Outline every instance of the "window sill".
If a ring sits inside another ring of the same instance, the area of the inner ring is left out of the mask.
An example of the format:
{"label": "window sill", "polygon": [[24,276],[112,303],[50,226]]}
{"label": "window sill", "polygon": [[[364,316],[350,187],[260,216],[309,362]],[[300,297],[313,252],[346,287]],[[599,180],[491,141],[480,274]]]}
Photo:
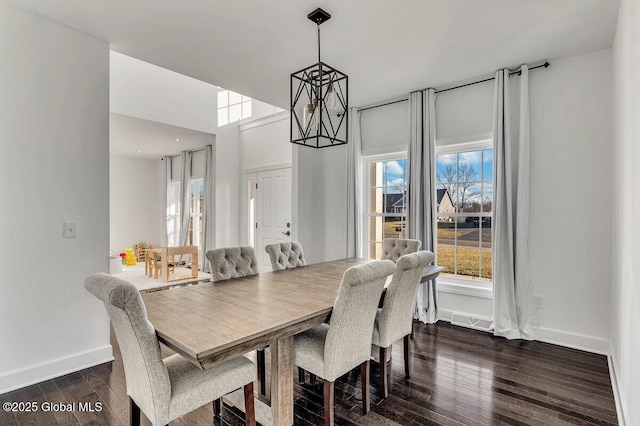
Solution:
{"label": "window sill", "polygon": [[488,299],[493,299],[493,288],[492,283],[487,283],[483,282],[477,285],[465,283],[460,280],[457,280],[445,277],[436,279],[438,291],[448,293]]}

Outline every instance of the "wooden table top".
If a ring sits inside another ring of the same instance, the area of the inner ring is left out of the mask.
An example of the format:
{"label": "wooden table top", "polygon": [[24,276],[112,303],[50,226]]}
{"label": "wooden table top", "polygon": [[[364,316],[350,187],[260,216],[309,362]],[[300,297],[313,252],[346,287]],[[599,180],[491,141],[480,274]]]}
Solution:
{"label": "wooden table top", "polygon": [[263,273],[258,275],[224,281],[203,283],[193,286],[145,294],[143,296],[149,319],[154,326],[160,341],[203,367],[209,363],[232,357],[266,345],[280,336],[282,332],[300,332],[288,329],[297,324],[308,322],[303,329],[322,323],[331,312],[344,271],[351,266],[368,262],[364,259],[346,259],[316,264],[284,271]]}
{"label": "wooden table top", "polygon": [[[150,322],[155,326],[159,340],[203,368],[212,363],[237,356],[269,344],[283,336],[298,333],[325,321],[330,314],[345,270],[352,266],[369,262],[370,260],[352,258],[321,263],[283,271],[269,272],[247,277],[223,281],[202,283],[197,285],[142,295]],[[436,266],[438,275],[442,268]]]}

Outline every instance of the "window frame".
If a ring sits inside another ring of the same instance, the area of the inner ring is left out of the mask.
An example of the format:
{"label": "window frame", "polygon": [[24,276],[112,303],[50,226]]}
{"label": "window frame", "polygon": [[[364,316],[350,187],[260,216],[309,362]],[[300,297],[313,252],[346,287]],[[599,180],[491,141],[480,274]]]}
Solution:
{"label": "window frame", "polygon": [[[192,193],[191,190],[193,185],[193,206],[190,205],[190,219],[191,225],[189,231],[189,244],[198,246],[198,251],[200,255],[203,250],[202,243],[203,234],[203,230],[200,225],[203,219],[203,215],[200,211],[204,200],[200,201],[200,184],[204,185],[204,179],[201,178],[190,179],[189,188],[190,197]],[[202,193],[204,196],[204,188]]]}
{"label": "window frame", "polygon": [[[217,125],[220,127],[239,122],[252,117],[253,113],[253,99],[249,97],[233,91],[224,89],[217,92],[216,98],[217,102]],[[240,114],[238,118],[231,121],[230,116],[231,107],[235,107],[236,106],[240,106]],[[220,100],[220,96],[223,92],[226,96],[226,100],[225,105],[221,106]],[[226,116],[226,122],[221,125],[220,115],[223,111]],[[237,102],[231,103],[232,94],[237,95],[240,100]]]}
{"label": "window frame", "polygon": [[[480,133],[448,138],[437,138],[436,143],[435,156],[441,155],[454,154],[473,151],[480,151],[490,149],[494,149],[493,144],[493,132],[484,132]],[[438,290],[445,292],[489,299],[493,299],[493,280],[485,280],[470,278],[461,278],[450,276],[440,275],[437,280]],[[485,212],[473,213],[466,213],[457,213],[453,216],[486,216]],[[492,182],[493,194],[495,194],[495,164],[494,169]],[[492,203],[492,208],[490,216],[493,222],[495,203]],[[491,250],[493,255],[493,237]],[[437,178],[436,180],[436,190],[437,188]],[[436,213],[436,221],[438,216]]]}
{"label": "window frame", "polygon": [[[398,152],[361,156],[362,172],[362,187],[364,191],[364,205],[362,221],[364,230],[361,243],[363,244],[362,254],[368,259],[370,258],[370,243],[375,241],[371,240],[369,233],[369,219],[372,217],[399,216],[403,216],[406,228],[407,208],[405,204],[405,212],[401,214],[390,214],[385,213],[375,214],[368,211],[368,207],[371,201],[371,186],[369,183],[369,169],[371,164],[388,161],[398,161],[403,160],[407,161],[408,168],[408,151],[400,151]],[[406,191],[408,191],[408,170],[406,170],[407,175],[406,186]]]}
{"label": "window frame", "polygon": [[173,180],[169,182],[169,186],[167,190],[167,208],[165,225],[167,229],[167,245],[171,247],[179,245],[180,219],[180,206],[181,202],[180,197],[180,180],[174,181]]}

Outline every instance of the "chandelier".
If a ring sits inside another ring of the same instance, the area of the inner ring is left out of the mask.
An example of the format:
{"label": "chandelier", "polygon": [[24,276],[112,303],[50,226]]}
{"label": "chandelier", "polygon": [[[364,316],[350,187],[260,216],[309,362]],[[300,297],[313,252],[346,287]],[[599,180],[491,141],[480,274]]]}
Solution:
{"label": "chandelier", "polygon": [[334,68],[322,62],[320,54],[320,25],[331,18],[330,14],[319,8],[310,13],[307,17],[317,25],[318,39],[318,62],[297,72],[291,74],[291,143],[318,148],[347,144],[348,113],[348,76]]}

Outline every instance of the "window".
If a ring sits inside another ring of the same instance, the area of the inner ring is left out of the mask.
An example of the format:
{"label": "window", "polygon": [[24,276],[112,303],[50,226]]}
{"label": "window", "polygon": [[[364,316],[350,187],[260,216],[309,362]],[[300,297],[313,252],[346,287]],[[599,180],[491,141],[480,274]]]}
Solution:
{"label": "window", "polygon": [[190,181],[189,193],[190,195],[190,215],[189,232],[188,245],[197,245],[202,251],[203,233],[203,207],[204,187],[202,179]]}
{"label": "window", "polygon": [[444,276],[461,279],[491,282],[493,277],[492,264],[492,243],[493,161],[493,153],[491,141],[438,147],[436,159],[436,174],[437,184],[436,199],[438,227],[437,244],[438,265],[445,267]]}
{"label": "window", "polygon": [[217,93],[218,107],[218,126],[223,126],[252,116],[252,99],[243,95],[227,90],[223,90]]}
{"label": "window", "polygon": [[387,237],[406,238],[406,206],[407,184],[407,160],[404,156],[400,158],[392,156],[388,158],[377,157],[366,161],[365,180],[367,187],[367,222],[365,226],[367,230],[367,237],[368,257],[372,259],[380,259],[382,254],[382,240]]}
{"label": "window", "polygon": [[180,214],[180,207],[179,209],[180,201],[180,182],[171,182],[168,187],[166,220],[168,237],[168,246],[179,246]]}

